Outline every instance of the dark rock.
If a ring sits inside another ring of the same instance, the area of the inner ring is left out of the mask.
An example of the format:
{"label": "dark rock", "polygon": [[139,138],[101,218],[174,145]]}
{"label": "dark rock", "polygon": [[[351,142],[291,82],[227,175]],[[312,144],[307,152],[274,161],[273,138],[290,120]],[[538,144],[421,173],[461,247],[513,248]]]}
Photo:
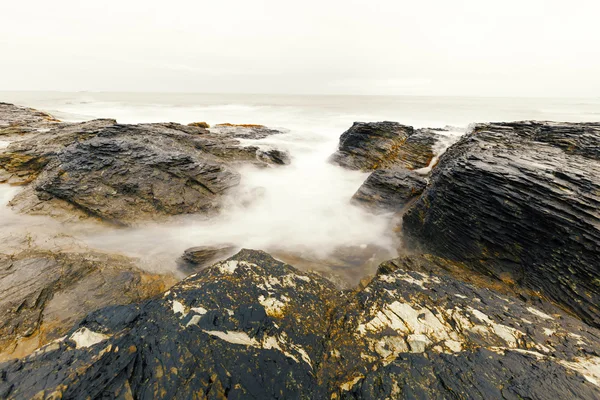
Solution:
{"label": "dark rock", "polygon": [[432,175],[429,187],[403,218],[404,239],[409,245],[446,258],[461,261],[472,268],[535,290],[565,307],[593,326],[600,326],[600,173],[600,124],[517,122],[478,125],[443,155]]}
{"label": "dark rock", "polygon": [[385,263],[372,283],[354,293],[342,292],[318,275],[300,272],[262,252],[243,250],[234,257],[194,274],[167,291],[163,296],[137,305],[109,307],[89,314],[63,338],[52,343],[26,358],[0,364],[0,393],[6,398],[58,397],[65,398],[192,398],[195,394],[202,398],[380,398],[387,393],[391,398],[416,396],[447,398],[459,394],[463,398],[510,396],[531,398],[568,393],[575,398],[598,398],[600,388],[593,384],[600,332],[539,299],[536,306],[489,288],[476,287],[451,276],[442,260],[422,257],[401,258]]}
{"label": "dark rock", "polygon": [[338,151],[330,157],[331,162],[349,169],[365,171],[395,167],[402,167],[408,169],[417,169],[427,167],[433,158],[433,146],[436,142],[435,131],[428,129],[414,130],[414,128],[394,122],[383,122],[369,123],[355,122],[352,127],[341,135]]}
{"label": "dark rock", "polygon": [[74,253],[28,250],[11,256],[0,254],[0,290],[3,294],[0,299],[0,360],[27,355],[37,348],[65,334],[74,324],[88,313],[111,304],[125,304],[139,301],[159,294],[175,282],[174,278],[167,276],[162,277],[143,272],[135,267],[133,261],[125,257],[92,252]]}
{"label": "dark rock", "polygon": [[0,392],[7,398],[47,397],[52,393],[63,398],[99,397],[120,398],[260,398],[296,398],[311,399],[320,397],[315,371],[320,362],[327,319],[313,317],[325,315],[330,296],[336,293],[331,284],[317,275],[301,273],[261,252],[242,251],[230,260],[205,269],[176,285],[161,298],[136,306],[106,309],[88,316],[61,341],[55,342],[31,357],[0,365]]}
{"label": "dark rock", "polygon": [[96,120],[77,124],[59,124],[50,130],[11,144],[0,156],[0,181],[30,185],[10,203],[16,210],[31,214],[51,215],[64,220],[91,217],[119,225],[130,225],[138,221],[163,218],[172,215],[195,213],[213,214],[219,210],[223,195],[239,183],[240,176],[235,167],[239,164],[251,164],[259,166],[289,163],[289,156],[280,150],[263,151],[254,146],[241,146],[237,139],[211,133],[204,128],[170,123],[130,125],[117,124],[114,120]]}
{"label": "dark rock", "polygon": [[[566,390],[578,393],[572,397],[593,398],[600,394],[600,388],[590,383],[600,371],[599,330],[590,327],[556,307],[528,293],[467,270],[444,260],[429,256],[412,256],[398,258],[382,264],[377,275],[367,286],[353,294],[345,305],[332,313],[326,359],[320,372],[329,385],[329,393],[337,393],[338,398],[455,398],[537,398],[540,394],[560,396]],[[585,369],[589,382],[576,373]]]}
{"label": "dark rock", "polygon": [[410,170],[398,169],[381,169],[373,172],[361,186],[351,199],[354,203],[376,211],[395,212],[402,210],[408,204],[423,192],[426,186],[426,181],[424,177]]}
{"label": "dark rock", "polygon": [[285,151],[283,151],[276,149],[263,150],[257,149],[257,155],[258,159],[266,162],[270,164],[281,165],[288,165],[291,163],[291,159],[289,153]]}
{"label": "dark rock", "polygon": [[224,259],[234,254],[239,247],[231,245],[225,245],[223,246],[199,246],[186,249],[178,265],[182,271],[188,274],[201,269],[212,264],[221,259]]}

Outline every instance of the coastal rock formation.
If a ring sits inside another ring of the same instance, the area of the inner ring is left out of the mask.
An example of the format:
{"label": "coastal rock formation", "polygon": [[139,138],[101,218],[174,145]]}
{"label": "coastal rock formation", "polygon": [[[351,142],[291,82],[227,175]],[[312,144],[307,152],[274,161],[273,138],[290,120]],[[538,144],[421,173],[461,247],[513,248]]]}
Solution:
{"label": "coastal rock formation", "polygon": [[414,199],[423,192],[426,186],[426,181],[424,177],[413,171],[397,168],[395,169],[380,169],[373,172],[361,186],[351,199],[354,203],[375,211],[396,212],[401,210]]}
{"label": "coastal rock formation", "polygon": [[256,124],[238,124],[225,123],[221,124],[218,124],[210,128],[210,132],[214,134],[222,135],[234,138],[247,139],[263,139],[269,136],[284,133],[282,130],[269,128],[265,126]]}
{"label": "coastal rock formation", "polygon": [[537,291],[568,309],[593,326],[600,327],[600,123],[558,123],[516,122],[478,125],[443,155],[431,176],[431,183],[415,205],[403,217],[403,233],[405,242],[412,246],[445,258],[463,262],[474,269]]}
{"label": "coastal rock formation", "polygon": [[408,169],[417,169],[427,167],[433,158],[433,146],[436,141],[435,131],[430,129],[422,129],[416,130],[412,127],[386,121],[371,123],[356,122],[345,132],[340,137],[339,149],[331,156],[330,161],[335,164],[349,169],[365,171],[395,167],[402,167]]}
{"label": "coastal rock formation", "polygon": [[30,108],[17,106],[12,104],[0,102],[0,137],[19,135],[23,135],[28,133],[41,131],[57,125],[60,121],[47,113]]}
{"label": "coastal rock formation", "polygon": [[108,305],[127,304],[140,301],[154,296],[162,292],[176,282],[174,278],[149,274],[141,271],[135,267],[133,261],[125,257],[94,252],[56,252],[37,250],[27,250],[12,255],[0,254],[0,334],[0,360],[27,355],[37,348],[64,335],[73,325],[88,313]]}
{"label": "coastal rock formation", "polygon": [[192,213],[214,213],[219,209],[222,196],[239,183],[241,177],[234,167],[241,163],[260,166],[289,163],[289,155],[276,149],[265,151],[256,146],[242,146],[237,139],[225,135],[213,134],[204,128],[170,123],[127,125],[104,119],[75,124],[61,124],[46,132],[41,132],[26,139],[14,142],[0,155],[0,182],[30,185],[10,203],[14,208],[24,213],[50,215],[66,220],[76,218],[95,218],[118,225],[130,225],[138,221],[163,218],[169,215]]}
{"label": "coastal rock formation", "polygon": [[453,266],[433,257],[404,257],[383,264],[372,282],[355,292],[339,291],[327,280],[315,274],[301,272],[258,251],[243,250],[235,256],[188,277],[158,298],[137,305],[109,307],[90,314],[64,336],[25,358],[0,364],[0,396],[4,398],[62,397],[155,398],[348,398],[415,397],[446,398],[455,394],[475,398],[540,397],[564,394],[583,399],[594,399],[600,395],[599,352],[600,332],[534,296],[513,297],[512,289],[497,286],[490,278],[481,277],[477,286],[454,277]]}
{"label": "coastal rock formation", "polygon": [[326,315],[329,299],[337,293],[330,282],[316,275],[302,273],[260,252],[241,251],[238,255],[189,277],[155,300],[138,305],[111,307],[89,315],[64,338],[53,343],[28,358],[0,364],[0,398],[30,398],[37,395],[43,398],[51,394],[65,398],[91,397],[142,398],[319,398],[314,371],[320,363],[327,318],[313,318]]}

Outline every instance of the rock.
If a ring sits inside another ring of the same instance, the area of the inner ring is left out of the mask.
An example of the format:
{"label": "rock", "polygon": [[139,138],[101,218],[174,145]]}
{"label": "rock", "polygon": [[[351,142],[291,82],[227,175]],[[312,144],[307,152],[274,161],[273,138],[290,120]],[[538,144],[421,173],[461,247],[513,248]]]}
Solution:
{"label": "rock", "polygon": [[203,128],[172,123],[130,125],[118,124],[113,120],[94,120],[77,124],[61,124],[50,130],[11,144],[0,156],[0,181],[30,185],[9,203],[17,210],[24,213],[50,215],[63,220],[94,218],[117,225],[131,225],[139,221],[157,219],[172,215],[195,213],[213,214],[219,210],[223,196],[241,180],[235,168],[238,164],[250,164],[261,166],[286,163],[289,159],[285,153],[275,150],[265,152],[254,146],[242,147],[237,139],[213,134]]}
{"label": "rock", "polygon": [[12,255],[0,254],[0,290],[3,294],[0,299],[0,360],[27,355],[37,348],[64,335],[74,324],[90,312],[108,305],[123,304],[140,301],[159,294],[175,282],[175,278],[144,273],[135,267],[133,261],[125,257],[93,252],[75,253],[28,250]]}
{"label": "rock", "polygon": [[284,131],[266,127],[262,125],[254,124],[236,124],[225,123],[221,124],[218,124],[210,129],[211,133],[219,135],[222,135],[234,138],[247,139],[263,139],[272,135],[285,133]]}
{"label": "rock", "polygon": [[429,187],[403,218],[404,241],[410,246],[446,258],[463,262],[471,268],[537,291],[571,311],[593,326],[600,327],[600,183],[600,124],[526,122],[479,124],[444,154],[433,172]]}
{"label": "rock", "polygon": [[479,288],[453,277],[444,260],[422,256],[404,257],[382,264],[376,278],[363,288],[354,292],[340,291],[319,275],[301,272],[258,251],[245,250],[187,278],[159,297],[140,304],[108,307],[90,314],[64,336],[28,357],[0,364],[0,395],[4,398],[62,397],[67,398],[192,398],[195,393],[204,398],[377,398],[386,393],[393,398],[416,396],[447,399],[458,394],[465,398],[560,396],[567,391],[574,398],[597,398],[600,394],[598,378],[600,332],[549,304],[533,297],[521,300],[511,296],[511,289]]}
{"label": "rock", "polygon": [[388,121],[372,123],[355,122],[352,127],[342,134],[337,152],[331,156],[330,161],[333,163],[349,169],[365,171],[395,167],[402,167],[408,169],[417,169],[427,167],[433,158],[433,146],[436,141],[435,130],[425,129],[416,130],[411,127]]}
{"label": "rock", "polygon": [[[517,292],[512,287],[465,270],[461,267],[431,256],[404,256],[382,264],[377,275],[368,285],[351,296],[346,305],[337,309],[331,317],[330,340],[325,351],[327,355],[320,373],[327,377],[331,393],[336,393],[337,398],[371,399],[388,398],[504,398],[531,398],[558,397],[570,390],[575,398],[594,398],[600,392],[600,359],[598,330],[590,327],[556,307],[525,291]],[[456,269],[477,285],[464,281]]]}
{"label": "rock", "polygon": [[366,207],[374,211],[393,212],[400,211],[424,191],[426,184],[425,178],[415,172],[408,170],[396,168],[397,169],[382,169],[374,171],[361,186],[352,198],[353,203]]}
{"label": "rock", "polygon": [[188,125],[188,126],[199,127],[199,128],[203,128],[207,129],[211,127],[210,126],[208,123],[204,122],[194,122],[189,124]]}
{"label": "rock", "polygon": [[199,246],[186,249],[178,265],[180,269],[188,274],[201,269],[212,264],[220,259],[224,259],[234,254],[239,247],[231,245],[224,245],[222,246]]}
{"label": "rock", "polygon": [[66,398],[95,397],[140,398],[192,398],[196,395],[206,398],[298,398],[311,399],[320,397],[315,372],[319,365],[327,322],[327,318],[313,318],[325,315],[330,296],[336,293],[331,284],[317,275],[302,273],[262,253],[242,250],[238,255],[189,277],[158,298],[139,305],[112,307],[90,314],[63,339],[53,343],[28,358],[0,364],[0,395],[4,398],[30,398],[37,395],[43,398],[52,394]]}
{"label": "rock", "polygon": [[275,149],[271,149],[265,150],[257,149],[257,155],[258,159],[264,161],[269,164],[282,165],[289,165],[291,162],[291,158],[288,152]]}
{"label": "rock", "polygon": [[60,121],[47,113],[33,109],[0,102],[0,137],[6,136],[21,135],[47,129],[56,125]]}

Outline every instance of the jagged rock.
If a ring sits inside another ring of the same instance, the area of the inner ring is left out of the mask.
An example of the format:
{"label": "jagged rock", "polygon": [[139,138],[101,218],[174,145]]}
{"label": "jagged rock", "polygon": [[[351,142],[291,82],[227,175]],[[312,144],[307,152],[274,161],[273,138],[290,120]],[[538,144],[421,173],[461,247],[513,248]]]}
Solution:
{"label": "jagged rock", "polygon": [[212,264],[220,259],[224,259],[234,254],[239,247],[231,245],[225,245],[223,246],[199,246],[190,248],[185,250],[178,265],[181,270],[189,274],[190,273],[201,269]]}
{"label": "jagged rock", "polygon": [[352,127],[341,135],[338,151],[329,158],[331,162],[349,169],[365,171],[395,167],[402,167],[408,169],[417,169],[427,167],[434,156],[433,147],[436,141],[435,131],[430,129],[422,129],[416,130],[412,127],[386,121],[373,123],[355,122]]}
{"label": "jagged rock", "polygon": [[550,399],[568,391],[576,398],[593,398],[600,394],[600,379],[599,330],[590,327],[530,293],[518,290],[434,257],[413,256],[398,258],[382,264],[377,275],[366,287],[355,293],[344,307],[339,307],[330,319],[333,323],[321,374],[328,377],[330,393],[337,393],[338,398],[376,399],[382,398],[452,398],[458,394],[458,398],[538,398],[542,392]]}
{"label": "jagged rock", "polygon": [[576,314],[589,324],[600,326],[600,190],[600,124],[517,122],[479,125],[446,152],[433,172],[429,187],[403,218],[403,233],[406,244],[446,258],[461,261],[475,269],[538,291]]}
{"label": "jagged rock", "polygon": [[287,162],[286,154],[277,150],[266,152],[254,146],[242,147],[237,139],[214,134],[203,128],[172,123],[128,125],[118,124],[113,120],[95,120],[77,124],[61,124],[48,131],[11,144],[0,156],[0,181],[30,185],[9,204],[24,213],[51,215],[64,220],[76,218],[95,218],[119,225],[130,225],[140,220],[159,219],[171,215],[201,212],[211,214],[219,209],[223,195],[239,183],[240,175],[235,169],[236,164],[247,163],[262,166]]}
{"label": "jagged rock", "polygon": [[374,171],[361,186],[352,198],[353,203],[357,204],[376,211],[394,212],[402,210],[408,204],[424,191],[426,185],[426,181],[424,177],[410,170],[400,169],[382,169]]}
{"label": "jagged rock", "polygon": [[476,287],[453,277],[450,271],[455,267],[435,258],[417,257],[401,258],[383,264],[375,280],[354,293],[337,290],[330,282],[315,274],[301,272],[261,252],[244,250],[233,257],[194,274],[167,291],[163,296],[137,305],[109,307],[89,314],[65,336],[27,357],[0,364],[0,395],[4,398],[60,397],[65,398],[211,398],[376,398],[381,392],[395,398],[425,393],[434,398],[446,398],[460,393],[463,398],[514,396],[537,398],[545,388],[557,396],[567,392],[574,398],[596,398],[600,393],[598,369],[600,332],[535,297],[514,298],[511,289],[496,288],[492,279],[488,288]]}
{"label": "jagged rock", "polygon": [[317,275],[302,273],[260,252],[241,251],[238,255],[189,277],[165,293],[163,297],[138,305],[111,307],[89,315],[62,340],[53,343],[28,358],[0,364],[0,396],[4,398],[30,398],[37,395],[43,398],[52,394],[64,398],[95,397],[138,398],[300,398],[311,399],[320,397],[314,371],[319,365],[327,322],[325,315],[329,300],[336,292],[330,283]]}
{"label": "jagged rock", "polygon": [[148,274],[137,269],[132,261],[126,257],[93,252],[82,252],[74,253],[28,250],[12,255],[0,254],[0,290],[3,294],[0,299],[0,360],[27,355],[37,348],[65,334],[74,324],[91,311],[113,304],[126,304],[139,301],[159,294],[176,282],[173,277]]}

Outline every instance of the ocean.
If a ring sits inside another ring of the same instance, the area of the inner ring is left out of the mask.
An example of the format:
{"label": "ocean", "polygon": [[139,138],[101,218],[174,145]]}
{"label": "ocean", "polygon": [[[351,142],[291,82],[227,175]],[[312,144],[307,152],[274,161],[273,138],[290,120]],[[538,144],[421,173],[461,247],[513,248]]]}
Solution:
{"label": "ocean", "polygon": [[[328,164],[327,159],[335,150],[340,135],[356,121],[395,121],[417,127],[449,127],[436,147],[439,153],[459,138],[475,122],[524,120],[529,119],[583,122],[600,121],[600,98],[586,99],[367,96],[326,96],[174,93],[0,92],[0,100],[44,110],[65,121],[81,121],[97,118],[113,118],[122,123],[165,122],[252,123],[283,129],[285,133],[254,142],[263,147],[276,147],[290,152],[293,161],[290,166],[262,169],[247,167],[241,169],[242,183],[231,195],[222,214],[212,219],[190,215],[160,224],[153,223],[127,229],[100,227],[81,229],[15,215],[5,206],[0,214],[4,226],[19,232],[37,229],[56,230],[95,249],[125,254],[138,258],[142,267],[154,272],[178,272],[175,262],[185,249],[193,246],[226,244],[262,250],[301,260],[312,260],[306,265],[326,265],[338,261],[342,252],[352,253],[356,249],[369,249],[373,256],[357,271],[340,273],[354,283],[364,275],[372,273],[378,262],[396,255],[401,243],[393,232],[394,224],[390,215],[373,215],[351,204],[349,200],[369,174],[348,170]],[[5,205],[16,189],[0,184],[0,199]],[[258,188],[261,194],[257,199],[252,197]],[[251,199],[250,204],[239,199]]]}

